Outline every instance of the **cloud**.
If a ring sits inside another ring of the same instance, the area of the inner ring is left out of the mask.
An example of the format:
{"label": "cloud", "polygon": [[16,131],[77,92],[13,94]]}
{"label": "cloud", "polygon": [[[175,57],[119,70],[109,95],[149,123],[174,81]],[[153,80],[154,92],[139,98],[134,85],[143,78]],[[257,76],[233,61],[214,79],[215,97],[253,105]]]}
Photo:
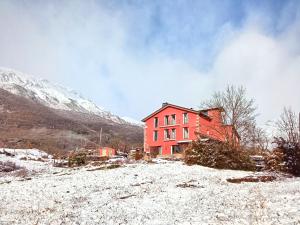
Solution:
{"label": "cloud", "polygon": [[298,41],[300,37],[299,21],[300,9],[298,2],[289,1],[285,5],[257,4],[236,4],[236,1],[226,1],[222,2],[202,1],[193,5],[180,1],[165,2],[149,1],[139,3],[86,1],[48,1],[36,2],[0,1],[0,28],[3,32],[0,37],[0,58],[1,66],[10,67],[35,75],[41,76],[78,90],[101,106],[122,116],[129,116],[140,119],[160,106],[162,102],[167,101],[189,107],[196,107],[216,90],[223,89],[227,84],[244,85],[248,90],[249,97],[255,97],[260,115],[259,120],[261,124],[268,120],[277,118],[284,105],[291,105],[295,110],[300,111],[299,91],[298,86],[300,82],[300,47]]}

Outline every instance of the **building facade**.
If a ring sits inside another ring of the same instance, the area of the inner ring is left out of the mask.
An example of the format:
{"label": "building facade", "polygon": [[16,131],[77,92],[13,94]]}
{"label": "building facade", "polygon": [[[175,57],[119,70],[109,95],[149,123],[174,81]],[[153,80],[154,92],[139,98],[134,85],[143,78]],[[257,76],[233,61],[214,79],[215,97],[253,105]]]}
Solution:
{"label": "building facade", "polygon": [[223,122],[224,110],[221,108],[217,108],[202,110],[196,110],[167,103],[163,103],[162,107],[151,114],[142,120],[145,124],[144,131],[144,151],[147,153],[152,153],[162,155],[168,155],[181,154],[186,147],[193,141],[200,137],[206,137],[221,141],[225,141],[233,138],[238,142],[239,138],[237,133],[231,125],[225,125]]}
{"label": "building facade", "polygon": [[99,147],[99,152],[100,156],[112,157],[112,156],[116,155],[116,150],[112,148],[108,147],[101,147],[100,149]]}

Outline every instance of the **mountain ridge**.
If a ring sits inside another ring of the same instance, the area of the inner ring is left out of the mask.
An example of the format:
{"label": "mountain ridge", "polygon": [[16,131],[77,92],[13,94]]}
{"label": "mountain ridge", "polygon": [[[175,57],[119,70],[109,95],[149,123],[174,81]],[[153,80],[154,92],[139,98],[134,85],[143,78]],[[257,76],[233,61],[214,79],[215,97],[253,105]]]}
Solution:
{"label": "mountain ridge", "polygon": [[[79,94],[74,92],[71,95],[69,90],[62,88],[68,94],[62,94],[56,89],[47,88],[52,84],[47,81],[37,81],[34,79],[29,79],[25,76],[21,77],[22,74],[15,74],[16,72],[0,70],[0,147],[17,148],[39,148],[49,153],[61,155],[78,148],[95,149],[102,145],[124,150],[134,147],[141,147],[143,142],[143,129],[141,125],[134,124],[134,121],[130,123],[113,114],[98,107],[91,109],[88,106],[94,107],[93,103],[82,98]],[[66,97],[72,95],[78,96],[81,103],[86,101],[86,105],[78,104],[78,99],[70,99]],[[102,133],[101,144],[99,137],[100,133]],[[48,95],[49,92],[54,93],[53,95]]]}
{"label": "mountain ridge", "polygon": [[45,79],[41,79],[35,78],[27,74],[11,69],[0,67],[0,88],[1,88],[10,92],[17,95],[22,96],[40,103],[51,108],[61,110],[73,111],[77,112],[94,114],[117,123],[123,124],[126,123],[141,126],[143,124],[129,117],[122,117],[115,115],[110,112],[105,110],[94,103],[90,100],[83,97],[81,94],[76,91],[51,82]]}

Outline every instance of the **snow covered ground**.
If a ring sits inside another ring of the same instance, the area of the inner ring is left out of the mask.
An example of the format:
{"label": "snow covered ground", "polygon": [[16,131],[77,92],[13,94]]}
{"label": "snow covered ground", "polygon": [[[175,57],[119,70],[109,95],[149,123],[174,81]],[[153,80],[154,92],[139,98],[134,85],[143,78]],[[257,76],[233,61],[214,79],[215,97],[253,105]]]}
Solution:
{"label": "snow covered ground", "polygon": [[[244,176],[252,173],[239,171],[218,170],[197,166],[187,166],[180,162],[168,162],[161,159],[155,163],[138,163],[124,165],[120,168],[101,170],[96,170],[89,167],[73,169],[53,168],[49,162],[41,162],[28,160],[23,162],[23,166],[38,165],[47,169],[42,172],[32,176],[32,180],[11,179],[10,183],[0,183],[0,224],[116,224],[141,224],[145,225],[152,224],[156,225],[183,224],[300,224],[300,178],[294,178],[266,183],[250,183],[234,184],[226,182],[226,178]],[[0,161],[8,159],[1,156]]]}

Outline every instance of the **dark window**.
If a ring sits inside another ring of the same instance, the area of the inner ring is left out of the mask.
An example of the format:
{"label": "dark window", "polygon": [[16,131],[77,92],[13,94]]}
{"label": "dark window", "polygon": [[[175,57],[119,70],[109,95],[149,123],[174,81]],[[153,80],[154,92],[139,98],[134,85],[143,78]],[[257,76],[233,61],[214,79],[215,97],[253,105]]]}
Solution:
{"label": "dark window", "polygon": [[153,140],[156,141],[158,140],[158,131],[154,131],[153,136]]}
{"label": "dark window", "polygon": [[206,111],[202,111],[203,114],[207,116],[209,116],[207,109]]}
{"label": "dark window", "polygon": [[164,124],[167,125],[169,125],[169,116],[167,115],[166,114]]}
{"label": "dark window", "polygon": [[182,153],[182,148],[178,145],[173,145],[172,148],[172,154],[175,154]]}
{"label": "dark window", "polygon": [[164,138],[165,140],[169,140],[170,138],[170,133],[168,129],[165,129],[164,132]]}
{"label": "dark window", "polygon": [[158,127],[158,123],[159,123],[158,117],[155,117],[154,120],[154,127],[157,128]]}

